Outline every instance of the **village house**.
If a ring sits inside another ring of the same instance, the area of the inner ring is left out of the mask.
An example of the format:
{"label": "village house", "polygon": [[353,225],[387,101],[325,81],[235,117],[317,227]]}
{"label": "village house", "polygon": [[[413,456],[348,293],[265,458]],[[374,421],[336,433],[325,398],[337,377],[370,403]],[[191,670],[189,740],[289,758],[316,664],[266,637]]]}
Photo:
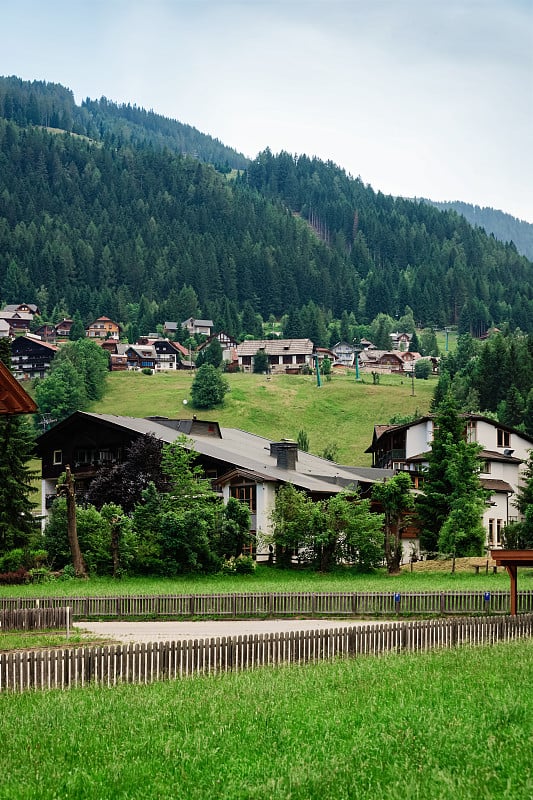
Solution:
{"label": "village house", "polygon": [[191,337],[197,335],[202,335],[207,337],[211,336],[214,325],[213,321],[208,319],[196,319],[191,317],[181,323],[181,327],[186,329]]}
{"label": "village house", "polygon": [[405,351],[409,349],[410,343],[413,335],[405,332],[394,332],[390,334],[391,340],[391,349],[396,350]]}
{"label": "village house", "polygon": [[339,364],[345,367],[353,367],[355,362],[355,352],[353,344],[351,344],[345,341],[338,342],[331,348],[335,356],[335,361]]}
{"label": "village house", "polygon": [[11,334],[11,327],[8,321],[0,317],[0,338],[8,338]]}
{"label": "village house", "polygon": [[101,316],[90,325],[89,326],[86,331],[87,337],[93,339],[114,339],[118,341],[120,337],[121,326],[117,323],[105,316]]}
{"label": "village house", "polygon": [[10,335],[23,334],[29,332],[34,315],[31,313],[19,311],[13,311],[3,309],[5,310],[0,311],[0,318],[10,325]]}
{"label": "village house", "polygon": [[70,331],[74,322],[73,319],[65,318],[60,322],[56,324],[55,329],[56,336],[59,338],[68,338],[70,334]]}
{"label": "village house", "polygon": [[[501,547],[501,533],[506,524],[517,520],[517,511],[513,505],[512,500],[521,483],[523,466],[528,457],[528,451],[533,448],[533,438],[525,434],[482,415],[465,414],[465,436],[468,441],[476,442],[482,446],[480,479],[483,486],[490,493],[483,519],[488,547]],[[401,425],[375,426],[372,443],[366,452],[371,453],[373,466],[380,469],[386,468],[409,473],[415,490],[423,487],[424,473],[428,465],[427,457],[433,437],[433,417],[425,416],[415,421]],[[418,539],[412,543],[418,548]]]}
{"label": "village house", "polygon": [[414,367],[414,363],[421,357],[419,353],[414,353],[407,351],[393,350],[395,351],[387,351],[369,348],[360,352],[358,357],[360,369],[364,371],[374,371],[390,373],[403,373],[410,372]]}
{"label": "village house", "polygon": [[11,356],[12,368],[16,378],[20,380],[27,379],[44,378],[50,367],[51,363],[57,352],[58,348],[48,342],[43,341],[35,336],[27,335],[15,337],[11,344]]}
{"label": "village house", "polygon": [[236,349],[240,369],[245,372],[253,372],[255,354],[263,350],[268,358],[269,370],[273,373],[281,373],[301,370],[304,366],[313,367],[314,346],[310,339],[274,339],[272,340],[246,340],[238,345]]}
{"label": "village house", "polygon": [[77,491],[82,496],[100,469],[123,461],[128,447],[138,438],[151,434],[167,444],[184,435],[198,456],[198,462],[214,488],[225,500],[234,497],[247,504],[251,513],[251,531],[256,540],[255,553],[260,560],[268,558],[268,535],[271,529],[271,513],[274,507],[276,491],[279,486],[290,483],[316,500],[327,498],[347,488],[359,488],[363,496],[368,496],[373,483],[393,475],[392,470],[378,470],[367,467],[346,467],[300,450],[295,442],[283,440],[275,442],[235,428],[221,428],[217,422],[193,419],[171,419],[156,417],[144,419],[82,412],[76,412],[38,438],[38,452],[42,458],[43,500],[43,517],[56,496],[57,479],[69,464],[75,478]]}
{"label": "village house", "polygon": [[222,352],[222,360],[231,363],[237,358],[236,353],[237,344],[238,344],[236,339],[223,331],[217,333],[212,335],[204,342],[197,347],[196,351],[199,353],[206,348],[216,339],[220,344]]}

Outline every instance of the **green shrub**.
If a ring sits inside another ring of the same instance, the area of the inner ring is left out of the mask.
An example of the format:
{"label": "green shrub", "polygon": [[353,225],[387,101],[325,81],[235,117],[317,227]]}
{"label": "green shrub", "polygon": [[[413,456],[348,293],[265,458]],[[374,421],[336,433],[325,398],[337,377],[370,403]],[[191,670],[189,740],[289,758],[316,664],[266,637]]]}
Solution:
{"label": "green shrub", "polygon": [[147,375],[151,375],[153,374],[153,370],[151,368],[145,367],[146,368],[142,368],[141,373]]}

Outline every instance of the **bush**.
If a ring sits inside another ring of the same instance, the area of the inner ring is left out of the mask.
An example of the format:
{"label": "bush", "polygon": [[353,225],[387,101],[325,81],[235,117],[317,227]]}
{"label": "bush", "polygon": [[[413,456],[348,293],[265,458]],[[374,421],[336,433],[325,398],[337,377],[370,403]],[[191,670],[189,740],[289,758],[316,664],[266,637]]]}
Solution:
{"label": "bush", "polygon": [[251,556],[239,555],[235,561],[235,572],[238,574],[253,574],[256,569],[256,563]]}
{"label": "bush", "polygon": [[147,375],[151,375],[153,374],[153,370],[151,368],[145,367],[146,368],[142,368],[141,373]]}
{"label": "bush", "polygon": [[221,571],[225,574],[254,574],[256,567],[256,563],[251,556],[241,555],[237,557],[233,556],[223,562],[222,569]]}
{"label": "bush", "polygon": [[415,363],[414,370],[416,379],[422,379],[427,380],[431,374],[432,368],[430,362],[427,360],[420,360]]}
{"label": "bush", "polygon": [[27,565],[27,553],[21,548],[17,548],[9,551],[0,558],[0,572],[7,573],[15,572],[23,568]]}
{"label": "bush", "polygon": [[25,584],[29,582],[30,578],[29,573],[23,568],[16,570],[17,571],[0,573],[0,584],[7,585],[12,585]]}

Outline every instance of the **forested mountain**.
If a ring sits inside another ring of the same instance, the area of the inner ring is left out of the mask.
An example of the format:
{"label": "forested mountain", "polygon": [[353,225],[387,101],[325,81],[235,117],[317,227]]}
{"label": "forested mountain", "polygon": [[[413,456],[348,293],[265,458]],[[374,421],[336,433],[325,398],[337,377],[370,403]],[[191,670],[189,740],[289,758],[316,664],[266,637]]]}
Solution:
{"label": "forested mountain", "polygon": [[470,224],[483,228],[487,233],[491,233],[499,240],[503,242],[513,242],[520,253],[526,256],[529,260],[533,260],[533,224],[519,219],[502,211],[487,207],[482,207],[458,201],[442,202],[427,200],[427,202],[442,210],[453,210],[465,217]]}
{"label": "forested mountain", "polygon": [[[177,143],[180,133],[194,130],[141,109],[120,107],[101,99],[76,106],[71,91],[53,84],[5,79],[0,80],[0,302],[36,302],[47,316],[81,314],[86,323],[102,313],[145,333],[161,321],[204,315],[233,335],[252,331],[259,314],[264,320],[291,312],[295,335],[307,335],[323,345],[323,327],[311,326],[319,313],[326,322],[349,315],[353,323],[368,324],[381,312],[399,318],[409,305],[417,322],[425,326],[458,323],[461,330],[482,333],[490,324],[533,330],[533,265],[510,244],[502,244],[452,211],[441,212],[427,203],[391,198],[350,177],[340,167],[311,158],[267,151],[248,164],[231,150],[207,152],[217,141],[198,133],[204,152],[189,139],[186,147]],[[210,162],[246,167],[234,178],[213,167]],[[49,128],[70,131],[52,133]]]}
{"label": "forested mountain", "polygon": [[38,125],[84,135],[112,146],[120,146],[128,143],[134,145],[150,145],[186,155],[191,155],[202,161],[214,164],[225,169],[244,169],[249,160],[231,148],[190,126],[129,104],[116,104],[104,97],[99,100],[86,99],[81,106],[76,106],[72,91],[58,84],[36,81],[29,82],[13,77],[0,77],[0,117],[13,121],[19,126]]}
{"label": "forested mountain", "polygon": [[348,175],[336,165],[305,156],[295,157],[285,152],[275,156],[267,149],[253,161],[247,171],[249,185],[271,198],[277,198],[309,222],[339,255],[344,257],[360,280],[359,288],[363,305],[359,305],[359,316],[372,319],[379,311],[394,316],[402,314],[406,304],[413,308],[415,319],[426,325],[458,323],[462,329],[478,333],[493,323],[531,331],[533,310],[532,263],[519,254],[512,243],[504,244],[471,225],[454,211],[440,211],[427,203],[386,196]]}

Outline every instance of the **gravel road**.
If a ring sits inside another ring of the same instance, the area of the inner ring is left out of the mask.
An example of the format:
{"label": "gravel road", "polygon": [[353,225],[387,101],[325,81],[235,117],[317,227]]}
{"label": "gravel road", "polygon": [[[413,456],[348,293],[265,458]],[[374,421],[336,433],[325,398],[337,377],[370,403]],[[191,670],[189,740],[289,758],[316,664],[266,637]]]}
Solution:
{"label": "gravel road", "polygon": [[162,621],[140,622],[111,621],[105,622],[81,622],[76,625],[77,629],[89,632],[101,637],[109,638],[124,642],[146,642],[169,641],[221,637],[266,633],[326,629],[373,624],[382,624],[373,621],[359,620],[314,620],[310,619],[298,620],[269,619],[267,620],[233,620],[192,622],[188,621]]}

